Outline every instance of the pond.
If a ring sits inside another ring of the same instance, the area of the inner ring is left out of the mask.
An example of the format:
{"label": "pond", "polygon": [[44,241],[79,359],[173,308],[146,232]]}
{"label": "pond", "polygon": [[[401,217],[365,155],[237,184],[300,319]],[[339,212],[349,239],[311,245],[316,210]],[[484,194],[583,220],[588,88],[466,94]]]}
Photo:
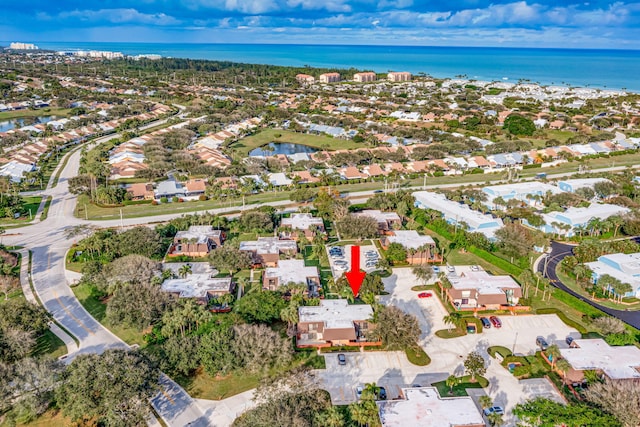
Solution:
{"label": "pond", "polygon": [[38,116],[36,117],[17,118],[0,121],[0,132],[6,132],[13,129],[18,129],[25,126],[46,123],[58,118],[55,116]]}
{"label": "pond", "polygon": [[279,154],[290,155],[300,153],[314,153],[320,150],[306,145],[291,143],[276,143],[272,142],[264,146],[255,149],[249,152],[249,156],[254,157],[262,157],[271,156]]}

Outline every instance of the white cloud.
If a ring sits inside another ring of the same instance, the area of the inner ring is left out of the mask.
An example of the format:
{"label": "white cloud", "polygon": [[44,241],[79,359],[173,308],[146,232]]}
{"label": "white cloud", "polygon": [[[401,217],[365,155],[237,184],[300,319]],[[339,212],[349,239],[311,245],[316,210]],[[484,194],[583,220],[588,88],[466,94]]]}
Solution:
{"label": "white cloud", "polygon": [[104,23],[107,22],[115,24],[143,24],[164,26],[169,25],[175,25],[181,22],[173,17],[163,13],[151,14],[142,13],[132,8],[121,8],[119,9],[80,10],[62,12],[56,16],[60,19],[75,19],[86,22]]}

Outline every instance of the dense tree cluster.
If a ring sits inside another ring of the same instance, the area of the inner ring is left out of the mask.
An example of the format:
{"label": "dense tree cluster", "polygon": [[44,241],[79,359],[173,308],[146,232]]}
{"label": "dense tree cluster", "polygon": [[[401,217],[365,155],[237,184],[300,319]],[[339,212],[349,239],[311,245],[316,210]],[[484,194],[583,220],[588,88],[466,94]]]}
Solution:
{"label": "dense tree cluster", "polygon": [[36,345],[36,340],[48,327],[49,318],[47,312],[40,306],[30,303],[23,299],[11,299],[0,304],[0,362],[6,362],[10,363],[21,359],[29,355]]}
{"label": "dense tree cluster", "polygon": [[364,216],[348,215],[335,222],[336,224],[337,230],[342,239],[359,239],[372,238],[378,236],[378,222],[373,218]]}

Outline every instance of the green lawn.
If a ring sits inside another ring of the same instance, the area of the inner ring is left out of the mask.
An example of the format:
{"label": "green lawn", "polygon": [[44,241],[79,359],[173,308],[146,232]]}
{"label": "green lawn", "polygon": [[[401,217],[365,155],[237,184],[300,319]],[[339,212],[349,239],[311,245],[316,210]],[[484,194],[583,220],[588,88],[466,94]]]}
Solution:
{"label": "green lawn", "polygon": [[405,349],[405,353],[409,361],[413,364],[419,366],[426,366],[431,363],[431,359],[421,347],[417,347],[415,348],[409,348]]}
{"label": "green lawn", "polygon": [[26,223],[30,222],[29,209],[31,212],[32,218],[35,217],[38,208],[42,199],[42,196],[28,196],[23,198],[24,203],[23,208],[24,215],[16,219],[10,218],[4,218],[0,219],[0,226],[5,226],[26,225]]}
{"label": "green lawn", "polygon": [[42,221],[46,220],[48,216],[48,212],[52,202],[52,196],[47,196],[47,200],[45,203],[43,210],[41,214],[40,219]]}
{"label": "green lawn", "polygon": [[[590,293],[586,291],[580,286],[576,282],[574,278],[564,273],[561,268],[558,267],[556,271],[561,282],[566,285],[573,290],[583,296],[589,299],[592,299]],[[621,310],[627,309],[633,311],[640,310],[640,300],[634,303],[628,304],[620,304],[609,300],[597,299],[597,303],[606,307]]]}
{"label": "green lawn", "polygon": [[59,338],[50,330],[46,330],[44,334],[37,338],[36,348],[32,354],[35,356],[40,356],[47,355],[53,358],[57,358],[66,354],[67,354],[67,348],[63,341]]}
{"label": "green lawn", "polygon": [[195,398],[214,400],[221,400],[255,388],[259,385],[260,376],[256,374],[254,375],[248,374],[234,373],[226,376],[212,377],[200,368],[194,377],[188,378],[176,378],[176,380],[187,392],[191,396]]}
{"label": "green lawn", "polygon": [[96,297],[93,286],[84,284],[72,287],[73,292],[83,306],[91,315],[108,329],[125,342],[130,345],[137,344],[143,347],[146,343],[143,338],[144,332],[135,328],[112,324],[106,317],[106,303]]}
{"label": "green lawn", "polygon": [[70,113],[70,109],[58,108],[41,108],[43,109],[29,110],[24,110],[12,111],[0,112],[0,120],[5,120],[12,119],[29,117],[48,116],[67,117]]}
{"label": "green lawn", "polygon": [[314,135],[301,133],[278,129],[265,129],[254,135],[242,139],[233,143],[229,147],[239,153],[242,157],[246,157],[251,150],[268,144],[272,142],[289,143],[294,143],[308,146],[324,150],[336,150],[362,148],[367,148],[364,144],[355,143],[351,140],[338,139],[322,135]]}
{"label": "green lawn", "polygon": [[466,389],[471,388],[483,388],[488,386],[489,382],[486,378],[479,376],[476,377],[475,382],[471,382],[471,378],[468,374],[467,376],[460,377],[460,381],[452,388],[448,387],[444,381],[433,383],[432,386],[436,387],[441,397],[453,397],[468,396]]}
{"label": "green lawn", "polygon": [[[76,425],[68,418],[62,415],[61,411],[57,409],[50,409],[35,420],[31,422],[25,423],[17,423],[16,426],[19,427],[69,427]],[[2,423],[0,426],[10,425],[7,423]]]}

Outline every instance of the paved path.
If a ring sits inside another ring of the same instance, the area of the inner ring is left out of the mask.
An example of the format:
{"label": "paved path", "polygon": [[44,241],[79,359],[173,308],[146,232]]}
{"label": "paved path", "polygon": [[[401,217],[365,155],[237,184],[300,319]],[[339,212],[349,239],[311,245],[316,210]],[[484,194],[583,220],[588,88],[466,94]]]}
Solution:
{"label": "paved path", "polygon": [[561,261],[567,256],[572,255],[574,246],[553,241],[551,246],[552,250],[547,256],[549,260],[544,260],[538,264],[538,271],[551,280],[552,285],[572,295],[582,301],[608,314],[621,320],[637,329],[640,329],[640,311],[629,311],[613,309],[599,304],[579,294],[560,281],[556,271]]}
{"label": "paved path", "polygon": [[[129,346],[104,327],[89,314],[79,302],[68,285],[65,273],[65,254],[74,242],[65,236],[65,231],[70,227],[84,223],[73,215],[77,198],[68,192],[68,180],[77,174],[81,152],[77,150],[68,155],[68,160],[60,175],[57,185],[44,191],[42,195],[51,195],[52,199],[47,220],[17,229],[12,234],[3,236],[3,244],[21,246],[31,249],[33,255],[31,275],[34,289],[42,304],[51,314],[55,320],[78,339],[79,343],[77,347],[70,346],[66,361],[70,363],[78,354],[89,353],[99,353],[112,348],[129,348]],[[198,404],[180,387],[164,375],[161,381],[162,391],[152,401],[152,405],[168,426],[207,426],[211,424]],[[27,274],[28,263],[23,271]],[[28,285],[28,275],[25,281]],[[100,139],[93,142],[99,143]]]}
{"label": "paved path", "polygon": [[[23,293],[26,300],[34,304],[40,305],[36,297],[33,293],[29,281],[29,251],[26,249],[21,249],[17,251],[21,256],[20,281]],[[78,345],[74,339],[54,322],[50,322],[49,325],[50,330],[59,338],[63,341],[67,348],[67,353],[75,353],[78,349]]]}

